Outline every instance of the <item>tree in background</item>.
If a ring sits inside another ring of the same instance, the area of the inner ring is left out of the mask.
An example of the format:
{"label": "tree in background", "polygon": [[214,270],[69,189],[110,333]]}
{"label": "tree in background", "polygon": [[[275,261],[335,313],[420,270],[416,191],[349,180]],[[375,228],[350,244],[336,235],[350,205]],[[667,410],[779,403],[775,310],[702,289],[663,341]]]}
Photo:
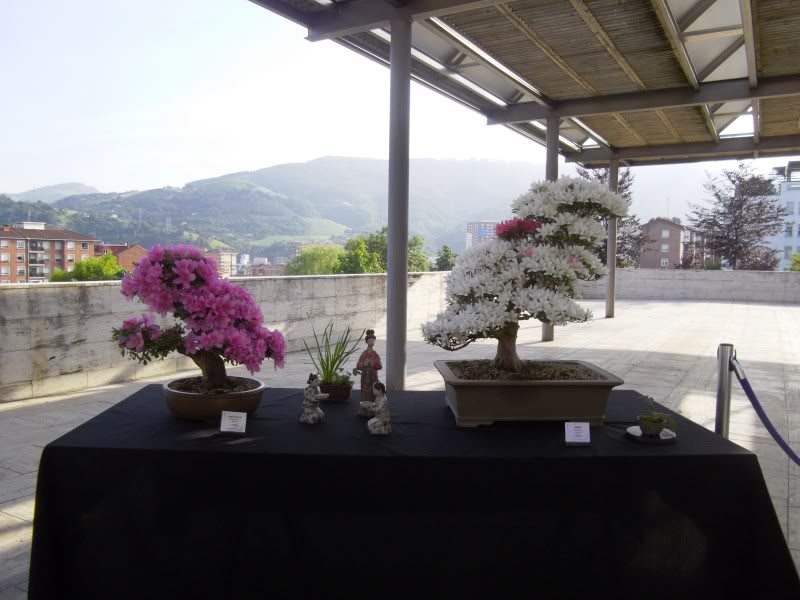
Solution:
{"label": "tree in background", "polygon": [[125,275],[126,270],[119,265],[117,257],[112,254],[106,254],[101,256],[88,258],[81,260],[75,264],[73,271],[69,272],[65,272],[59,269],[55,269],[51,276],[50,281],[55,282],[119,280]]}
{"label": "tree in background", "polygon": [[330,274],[339,272],[340,261],[344,253],[341,247],[330,245],[322,245],[302,248],[295,257],[290,260],[286,267],[286,275],[307,275]]}
{"label": "tree in background", "polygon": [[757,246],[751,250],[751,252],[743,257],[740,262],[738,268],[742,270],[775,271],[780,264],[779,251],[775,249],[764,246]]}
{"label": "tree in background", "polygon": [[339,268],[339,272],[344,273],[379,273],[384,271],[384,267],[381,265],[379,253],[369,251],[367,240],[364,236],[360,236],[347,241],[345,245],[344,252],[340,260]]}
{"label": "tree in background", "polygon": [[773,196],[773,184],[769,178],[755,172],[751,166],[739,162],[737,170],[724,170],[721,176],[710,179],[705,188],[711,196],[709,205],[690,205],[692,211],[688,218],[692,228],[705,235],[708,246],[733,269],[749,268],[753,264],[773,264],[763,254],[764,242],[768,236],[777,234],[783,229],[786,212]]}
{"label": "tree in background", "polygon": [[[384,226],[380,231],[359,236],[348,241],[345,247],[345,254],[341,262],[341,273],[358,273],[387,272],[388,236],[388,228]],[[408,272],[430,271],[430,262],[426,254],[424,246],[424,239],[418,235],[409,237],[408,246]]]}
{"label": "tree in background", "polygon": [[443,245],[437,256],[436,261],[434,266],[436,271],[451,271],[456,262],[457,255],[448,245]]}
{"label": "tree in background", "polygon": [[[628,215],[618,220],[617,243],[617,267],[638,267],[642,251],[645,245],[653,240],[649,239],[636,215],[630,212],[633,196],[634,175],[628,167],[619,171],[618,188],[617,193],[623,197],[627,203]],[[580,177],[608,186],[609,180],[609,169],[597,169],[589,170],[577,167],[577,172]],[[607,247],[605,243],[597,247],[595,252],[605,266],[607,263]],[[603,219],[603,225],[607,227],[607,220]]]}
{"label": "tree in background", "polygon": [[792,263],[789,269],[791,271],[800,271],[800,253],[799,253],[792,255],[791,260],[792,258]]}

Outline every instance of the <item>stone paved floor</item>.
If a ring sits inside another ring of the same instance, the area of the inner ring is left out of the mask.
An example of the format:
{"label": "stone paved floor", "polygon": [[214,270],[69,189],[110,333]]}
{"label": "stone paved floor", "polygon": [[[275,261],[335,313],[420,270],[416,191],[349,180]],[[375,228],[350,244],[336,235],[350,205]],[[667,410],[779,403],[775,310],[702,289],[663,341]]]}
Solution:
{"label": "stone paved floor", "polygon": [[[773,305],[749,303],[723,303],[619,301],[615,320],[598,318],[590,323],[557,328],[554,343],[541,343],[538,322],[524,325],[519,350],[522,357],[578,358],[589,360],[626,379],[625,387],[643,392],[713,430],[716,376],[715,350],[720,342],[733,343],[753,385],[776,426],[789,438],[795,448],[800,448],[800,305]],[[25,598],[37,467],[42,448],[49,442],[156,379],[106,386],[78,393],[0,405],[0,600]],[[770,438],[735,382],[730,438],[758,455],[778,516],[796,563],[800,566],[800,472]],[[442,381],[432,364],[433,359],[454,356],[421,342],[417,332],[410,332],[407,388],[412,389],[443,389]],[[269,369],[261,373],[271,387],[302,387],[311,367],[305,354],[290,354],[286,369],[276,373]],[[493,342],[480,342],[460,351],[458,357],[492,357]],[[603,302],[586,301],[599,317],[604,314]],[[376,348],[384,356],[383,339]]]}

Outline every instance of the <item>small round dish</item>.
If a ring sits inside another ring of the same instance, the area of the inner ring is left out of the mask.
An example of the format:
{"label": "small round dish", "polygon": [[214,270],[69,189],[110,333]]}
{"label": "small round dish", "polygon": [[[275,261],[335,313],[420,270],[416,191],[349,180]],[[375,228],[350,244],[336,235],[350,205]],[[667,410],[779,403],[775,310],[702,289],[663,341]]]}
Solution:
{"label": "small round dish", "polygon": [[320,394],[316,394],[315,397],[318,400],[323,401],[328,399],[330,395],[331,394],[325,393],[318,393]]}
{"label": "small round dish", "polygon": [[657,445],[669,444],[677,441],[677,435],[674,431],[664,428],[658,436],[653,436],[643,435],[641,429],[638,425],[637,425],[626,428],[626,437],[631,440],[638,443]]}

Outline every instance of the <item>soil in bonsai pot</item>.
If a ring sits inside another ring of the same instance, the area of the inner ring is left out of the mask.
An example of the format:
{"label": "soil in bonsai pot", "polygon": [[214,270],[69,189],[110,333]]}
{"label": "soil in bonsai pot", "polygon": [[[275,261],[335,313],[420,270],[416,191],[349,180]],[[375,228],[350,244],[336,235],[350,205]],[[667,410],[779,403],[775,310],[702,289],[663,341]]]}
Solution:
{"label": "soil in bonsai pot", "polygon": [[579,380],[577,381],[603,380],[602,376],[586,368],[575,364],[563,363],[551,363],[539,361],[522,361],[523,367],[520,372],[513,372],[500,369],[494,366],[492,360],[473,360],[469,361],[463,361],[447,362],[448,366],[455,376],[465,380],[485,380],[554,381]]}
{"label": "soil in bonsai pot", "polygon": [[209,388],[204,382],[201,376],[178,379],[169,383],[169,388],[173,389],[177,391],[202,394],[220,394],[253,390],[259,387],[260,382],[251,378],[228,376],[225,387],[217,387]]}

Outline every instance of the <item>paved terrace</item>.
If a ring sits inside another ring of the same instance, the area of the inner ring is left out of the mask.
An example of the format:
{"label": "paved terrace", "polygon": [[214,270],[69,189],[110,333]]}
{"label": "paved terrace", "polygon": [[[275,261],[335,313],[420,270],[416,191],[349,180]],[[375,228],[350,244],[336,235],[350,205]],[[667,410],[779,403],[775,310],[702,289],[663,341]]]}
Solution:
{"label": "paved terrace", "polygon": [[[776,425],[795,445],[800,448],[800,305],[783,304],[698,302],[618,301],[616,319],[598,319],[586,324],[556,328],[556,342],[542,344],[539,323],[526,324],[522,330],[519,355],[529,358],[568,358],[589,360],[625,379],[625,386],[646,394],[713,430],[716,376],[715,350],[720,342],[734,343],[752,383]],[[104,386],[77,393],[0,404],[0,600],[25,598],[37,470],[41,450],[46,444],[149,383],[175,378],[171,376]],[[735,382],[730,439],[758,455],[772,498],[796,563],[800,567],[800,472],[774,444]],[[436,359],[455,356],[421,342],[418,331],[410,332],[408,388],[413,389],[443,389],[442,381],[431,362]],[[302,387],[311,366],[304,353],[291,353],[284,371],[274,372],[268,367],[262,374],[270,386]],[[456,354],[460,358],[493,356],[493,342],[479,342]],[[586,301],[597,315],[604,314],[601,301]],[[383,354],[383,340],[378,339],[377,350]]]}

